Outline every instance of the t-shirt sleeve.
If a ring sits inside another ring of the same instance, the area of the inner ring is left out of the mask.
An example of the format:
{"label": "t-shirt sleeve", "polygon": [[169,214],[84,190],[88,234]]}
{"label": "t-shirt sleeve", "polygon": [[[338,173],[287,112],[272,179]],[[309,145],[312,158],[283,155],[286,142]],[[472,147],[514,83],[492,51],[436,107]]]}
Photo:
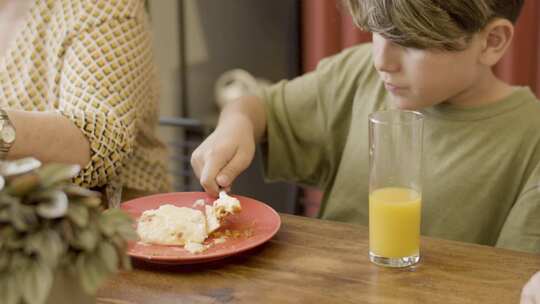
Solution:
{"label": "t-shirt sleeve", "polygon": [[61,114],[71,120],[83,133],[89,141],[91,150],[91,160],[74,182],[87,187],[102,186],[119,175],[119,170],[133,151],[137,130],[137,123],[138,112],[144,111],[144,103],[152,98],[149,92],[153,92],[149,86],[154,85],[148,78],[152,73],[153,69],[149,35],[143,22],[135,18],[128,17],[112,19],[82,30],[71,40],[65,51],[59,82],[59,100],[58,109]]}
{"label": "t-shirt sleeve", "polygon": [[540,164],[538,164],[526,184],[524,188],[510,212],[499,235],[496,246],[511,249],[531,252],[536,253],[540,253]]}
{"label": "t-shirt sleeve", "polygon": [[317,90],[318,77],[317,73],[313,72],[290,81],[283,81],[264,91],[265,108],[267,123],[266,141],[263,145],[263,153],[265,157],[266,177],[271,180],[280,179],[312,185],[317,185],[324,172],[324,151],[320,148],[326,140],[326,131],[325,120]]}
{"label": "t-shirt sleeve", "polygon": [[352,105],[361,75],[370,72],[372,65],[370,54],[370,45],[364,45],[345,50],[339,54],[320,61],[316,70],[289,81],[285,80],[263,90],[262,97],[264,102],[267,122],[266,140],[262,146],[265,163],[265,173],[268,180],[284,180],[323,188],[332,177],[335,171],[344,140],[347,134],[351,116]]}

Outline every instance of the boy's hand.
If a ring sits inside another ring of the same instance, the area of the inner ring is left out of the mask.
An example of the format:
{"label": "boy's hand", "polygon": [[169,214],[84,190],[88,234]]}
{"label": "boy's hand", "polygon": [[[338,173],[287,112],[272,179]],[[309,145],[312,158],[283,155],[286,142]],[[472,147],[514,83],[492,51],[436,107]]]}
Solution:
{"label": "boy's hand", "polygon": [[521,304],[540,304],[540,272],[535,273],[523,288],[521,296]]}
{"label": "boy's hand", "polygon": [[193,152],[191,159],[191,164],[196,175],[200,179],[200,183],[207,193],[213,196],[217,196],[220,188],[230,188],[235,178],[243,171],[247,168],[253,159],[255,151],[255,143],[252,124],[247,119],[237,116],[235,120],[226,124],[220,124],[216,130]]}

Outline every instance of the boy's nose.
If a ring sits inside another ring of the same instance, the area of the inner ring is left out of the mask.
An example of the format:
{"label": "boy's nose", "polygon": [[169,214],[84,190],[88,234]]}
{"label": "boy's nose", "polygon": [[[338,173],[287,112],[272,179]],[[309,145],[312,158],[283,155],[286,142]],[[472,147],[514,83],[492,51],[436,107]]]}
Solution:
{"label": "boy's nose", "polygon": [[393,43],[378,35],[374,35],[373,40],[373,56],[374,66],[379,72],[394,73],[398,72],[400,69],[400,62],[399,47]]}

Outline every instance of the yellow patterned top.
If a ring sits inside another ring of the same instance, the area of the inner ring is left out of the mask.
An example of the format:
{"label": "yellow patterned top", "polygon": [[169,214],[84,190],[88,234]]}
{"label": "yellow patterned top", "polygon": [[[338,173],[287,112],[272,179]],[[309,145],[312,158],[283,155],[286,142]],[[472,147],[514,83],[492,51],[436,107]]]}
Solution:
{"label": "yellow patterned top", "polygon": [[18,29],[0,60],[0,107],[28,111],[57,111],[72,121],[88,138],[91,148],[91,160],[76,179],[76,183],[91,188],[114,184],[143,191],[159,192],[168,190],[169,180],[166,169],[166,149],[153,133],[157,120],[158,94],[155,69],[152,61],[151,42],[143,0],[36,0],[30,6],[22,26]]}

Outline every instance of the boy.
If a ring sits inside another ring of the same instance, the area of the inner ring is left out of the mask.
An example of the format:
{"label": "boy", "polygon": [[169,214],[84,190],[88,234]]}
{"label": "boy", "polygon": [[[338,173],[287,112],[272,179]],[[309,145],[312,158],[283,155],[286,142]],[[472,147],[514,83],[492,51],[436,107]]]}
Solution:
{"label": "boy", "polygon": [[425,115],[424,144],[424,172],[422,234],[436,237],[540,253],[540,104],[528,88],[512,87],[495,77],[492,68],[504,54],[512,39],[515,22],[523,3],[517,0],[393,0],[347,0],[347,4],[359,27],[373,32],[373,43],[351,48],[321,62],[315,71],[290,81],[283,81],[265,90],[260,97],[241,98],[223,110],[217,128],[192,155],[192,165],[206,191],[215,195],[219,187],[230,187],[234,179],[252,160],[256,142],[263,140],[266,159],[266,174],[269,179],[282,179],[315,186],[324,190],[320,218],[368,225],[368,115],[375,111],[392,107],[420,111]]}

